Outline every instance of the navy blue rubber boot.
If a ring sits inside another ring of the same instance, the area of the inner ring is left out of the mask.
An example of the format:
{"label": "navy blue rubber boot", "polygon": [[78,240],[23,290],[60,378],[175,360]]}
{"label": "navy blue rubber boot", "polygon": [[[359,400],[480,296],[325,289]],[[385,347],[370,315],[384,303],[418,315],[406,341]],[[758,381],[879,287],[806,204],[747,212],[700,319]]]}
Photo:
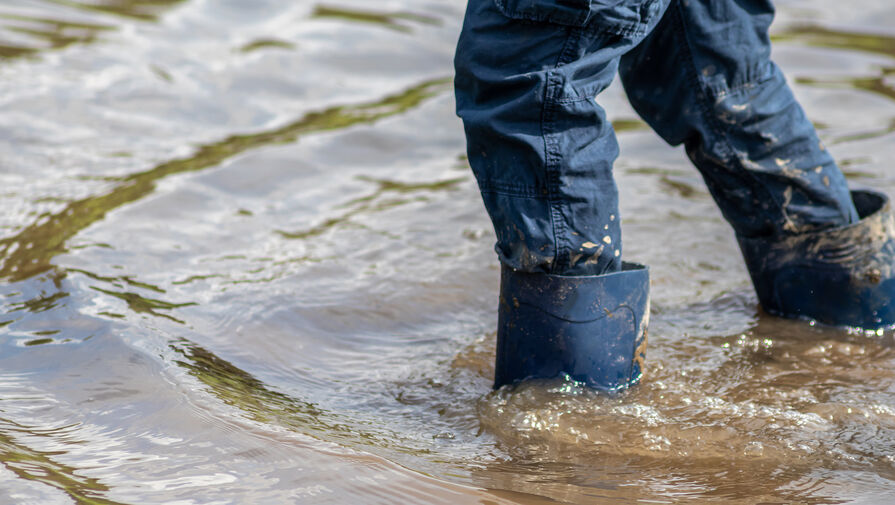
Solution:
{"label": "navy blue rubber boot", "polygon": [[794,318],[808,318],[830,325],[875,329],[895,324],[895,217],[886,194],[870,191],[852,191],[851,195],[860,218],[856,224],[809,233],[756,238],[737,237],[762,307],[771,314]]}
{"label": "navy blue rubber boot", "polygon": [[495,377],[494,388],[533,378],[553,378],[566,374],[575,380],[601,391],[617,392],[637,383],[642,375],[646,348],[649,311],[649,276],[647,266],[624,262],[621,271],[595,276],[563,276],[540,273],[527,273],[502,266]]}

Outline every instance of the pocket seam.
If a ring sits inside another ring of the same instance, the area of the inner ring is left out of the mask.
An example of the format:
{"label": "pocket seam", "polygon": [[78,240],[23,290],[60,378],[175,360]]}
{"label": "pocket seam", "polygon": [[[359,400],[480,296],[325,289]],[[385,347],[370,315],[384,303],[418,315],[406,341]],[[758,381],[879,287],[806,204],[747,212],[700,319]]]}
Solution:
{"label": "pocket seam", "polygon": [[582,8],[580,10],[580,14],[575,18],[571,18],[566,19],[565,16],[558,16],[547,13],[538,15],[533,13],[511,12],[506,5],[506,0],[493,0],[494,4],[500,12],[508,18],[540,22],[547,22],[560,25],[574,27],[582,27],[587,25],[589,10]]}
{"label": "pocket seam", "polygon": [[548,23],[561,26],[579,29],[589,34],[603,33],[627,37],[638,37],[644,35],[647,31],[650,23],[646,20],[611,23],[607,25],[601,24],[593,25],[591,17],[591,12],[587,5],[583,5],[579,8],[580,13],[576,18],[552,14],[548,12],[542,14],[512,11],[506,6],[507,0],[491,0],[498,11],[507,18],[522,21]]}

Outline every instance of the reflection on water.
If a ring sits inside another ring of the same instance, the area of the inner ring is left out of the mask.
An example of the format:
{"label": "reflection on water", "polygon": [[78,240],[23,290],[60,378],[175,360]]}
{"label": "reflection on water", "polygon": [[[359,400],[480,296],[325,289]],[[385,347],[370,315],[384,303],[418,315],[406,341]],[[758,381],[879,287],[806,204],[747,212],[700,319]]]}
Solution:
{"label": "reflection on water", "polygon": [[240,51],[246,53],[267,49],[284,49],[289,50],[295,48],[295,45],[287,41],[276,39],[258,39],[246,44],[240,48]]}
{"label": "reflection on water", "polygon": [[25,39],[19,44],[13,44],[0,42],[0,59],[28,56],[45,50],[62,49],[76,43],[90,43],[95,41],[102,33],[112,29],[109,25],[66,21],[57,19],[33,17],[0,13],[0,29],[15,35],[24,36],[19,38]]}
{"label": "reflection on water", "polygon": [[329,218],[309,229],[295,232],[278,231],[280,235],[288,239],[307,239],[321,234],[347,222],[354,216],[363,215],[384,211],[413,201],[426,202],[426,197],[422,196],[411,198],[381,198],[389,193],[406,194],[453,189],[466,178],[457,178],[435,182],[414,184],[388,180],[379,180],[361,176],[356,179],[376,184],[377,189],[368,195],[353,199],[338,207],[346,209],[341,215]]}
{"label": "reflection on water", "polygon": [[96,42],[102,34],[116,28],[112,24],[77,21],[71,20],[55,11],[62,7],[111,14],[144,21],[157,21],[157,17],[187,0],[106,0],[98,2],[94,1],[66,0],[39,0],[47,5],[43,10],[47,15],[33,16],[3,12],[8,6],[0,6],[0,60],[29,56],[48,50],[63,49],[74,44],[87,44]]}
{"label": "reflection on water", "polygon": [[60,6],[71,7],[82,10],[99,12],[146,21],[156,21],[161,14],[188,0],[70,0],[44,0]]}
{"label": "reflection on water", "polygon": [[95,479],[77,475],[75,468],[54,461],[53,456],[59,455],[53,451],[47,452],[36,451],[16,442],[12,435],[34,435],[40,431],[0,418],[0,461],[20,479],[42,483],[62,491],[77,504],[92,505],[121,505],[120,503],[108,500],[102,496],[110,489]]}
{"label": "reflection on water", "polygon": [[211,392],[226,404],[239,408],[245,415],[254,420],[265,423],[281,423],[291,427],[299,428],[302,432],[340,438],[342,442],[352,441],[359,435],[352,432],[350,428],[310,402],[301,401],[271,390],[262,382],[248,373],[196,344],[184,339],[174,342],[170,347],[182,358],[175,362],[208,387]]}
{"label": "reflection on water", "polygon": [[776,32],[771,39],[776,42],[786,42],[804,44],[819,47],[874,53],[890,56],[895,56],[895,37],[884,34],[865,33],[845,31],[809,25],[789,27],[785,30]]}
{"label": "reflection on water", "polygon": [[831,87],[849,88],[867,91],[890,99],[895,100],[895,86],[888,83],[885,74],[878,77],[864,78],[822,79],[802,78],[796,79],[799,84],[818,86]]}
{"label": "reflection on water", "polygon": [[[628,254],[651,265],[654,299],[648,374],[640,386],[611,399],[560,379],[492,391],[497,268],[491,247],[494,239],[471,177],[447,77],[464,4],[453,0],[424,0],[367,7],[357,2],[203,2],[196,0],[11,0],[0,7],[0,58],[7,59],[4,112],[0,128],[0,197],[8,216],[0,247],[0,503],[577,503],[883,503],[895,490],[895,345],[891,331],[871,334],[776,319],[759,312],[732,236],[684,154],[661,143],[624,103],[621,89],[610,88],[604,101],[623,148],[617,168]],[[789,53],[787,71],[848,177],[895,193],[886,171],[895,124],[894,45],[890,27],[842,18],[839,31],[819,18],[797,25],[784,7],[775,41]],[[850,65],[825,68],[816,61],[847,57]],[[831,88],[850,105],[846,113],[828,99]]]}
{"label": "reflection on water", "polygon": [[436,25],[440,24],[439,18],[406,12],[382,12],[352,9],[340,7],[317,5],[311,17],[318,18],[332,18],[355,22],[372,24],[403,32],[411,32],[411,27],[406,25],[407,20],[419,24]]}
{"label": "reflection on water", "polygon": [[133,292],[119,292],[103,289],[95,286],[91,288],[97,291],[125,301],[129,309],[137,313],[144,313],[159,317],[163,317],[175,322],[183,324],[183,321],[167,314],[156,312],[159,310],[167,310],[195,305],[197,304],[193,302],[177,303],[172,303],[161,300],[145,297]]}
{"label": "reflection on water", "polygon": [[423,101],[445,89],[446,79],[435,79],[373,103],[329,108],[320,112],[309,113],[304,117],[283,127],[258,133],[234,135],[220,141],[201,146],[193,156],[163,163],[149,170],[121,178],[113,190],[103,195],[91,197],[68,204],[61,212],[40,217],[38,221],[27,226],[14,236],[0,240],[0,277],[15,282],[43,273],[52,268],[51,259],[66,251],[66,244],[69,239],[88,226],[102,219],[111,210],[149,195],[155,190],[157,181],[175,174],[198,171],[217,165],[231,157],[257,147],[293,142],[301,136],[312,133],[345,128],[357,124],[371,123],[386,117],[404,112],[417,106]]}
{"label": "reflection on water", "polygon": [[[776,41],[796,43],[819,47],[865,52],[887,56],[895,58],[895,37],[879,34],[870,34],[835,30],[814,26],[797,26],[779,32],[772,38]],[[821,79],[802,77],[796,80],[800,84],[833,87],[845,87],[868,91],[895,100],[895,88],[887,77],[895,72],[895,67],[885,67],[878,70],[881,74],[877,77],[852,77],[837,79]],[[884,135],[888,131],[878,133]]]}

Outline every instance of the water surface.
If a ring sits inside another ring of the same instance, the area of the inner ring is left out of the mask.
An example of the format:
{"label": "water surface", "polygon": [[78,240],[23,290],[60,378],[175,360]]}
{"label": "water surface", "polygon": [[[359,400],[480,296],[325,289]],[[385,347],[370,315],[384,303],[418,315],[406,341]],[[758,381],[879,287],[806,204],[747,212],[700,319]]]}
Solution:
{"label": "water surface", "polygon": [[[601,397],[562,380],[536,383],[513,390],[490,391],[498,274],[492,232],[465,161],[462,129],[452,110],[451,59],[465,4],[459,0],[405,0],[379,5],[356,1],[8,0],[0,7],[0,294],[0,504],[313,503],[884,503],[895,491],[895,351],[891,332],[870,334],[772,318],[760,312],[731,233],[681,150],[666,146],[638,120],[615,84],[602,100],[619,131],[622,154],[617,166],[627,258],[651,265],[653,301],[647,375],[641,386],[618,398]],[[853,185],[895,192],[895,31],[895,9],[880,0],[832,6],[818,0],[781,1],[774,31],[776,59]]]}

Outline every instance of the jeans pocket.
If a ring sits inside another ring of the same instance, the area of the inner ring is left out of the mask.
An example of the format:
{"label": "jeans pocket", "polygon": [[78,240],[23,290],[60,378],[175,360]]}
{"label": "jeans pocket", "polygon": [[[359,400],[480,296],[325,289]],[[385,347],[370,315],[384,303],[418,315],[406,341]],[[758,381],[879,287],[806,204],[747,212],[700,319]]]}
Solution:
{"label": "jeans pocket", "polygon": [[550,23],[574,27],[582,27],[593,25],[596,30],[628,35],[633,32],[645,31],[650,22],[662,11],[663,0],[493,0],[498,10],[508,18]]}

